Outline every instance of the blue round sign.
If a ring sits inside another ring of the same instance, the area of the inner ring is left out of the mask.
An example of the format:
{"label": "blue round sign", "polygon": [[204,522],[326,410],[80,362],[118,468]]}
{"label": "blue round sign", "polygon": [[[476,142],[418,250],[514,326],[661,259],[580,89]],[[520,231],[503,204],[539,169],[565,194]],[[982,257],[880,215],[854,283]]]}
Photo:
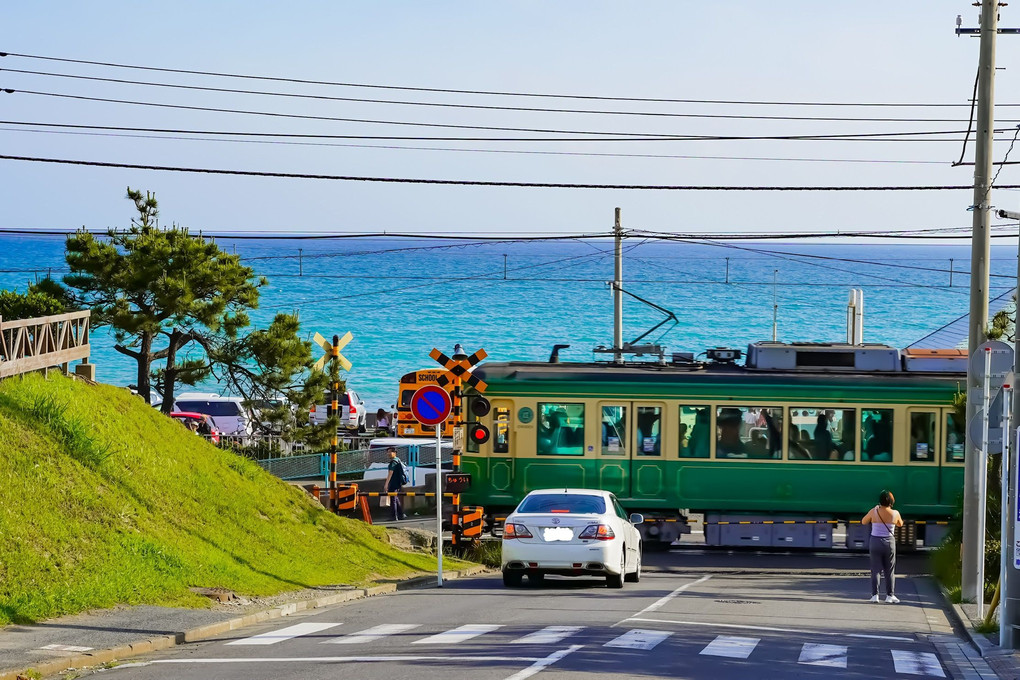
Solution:
{"label": "blue round sign", "polygon": [[410,406],[413,417],[420,423],[424,425],[436,425],[446,420],[450,415],[452,403],[449,393],[437,385],[427,385],[418,389],[412,396]]}

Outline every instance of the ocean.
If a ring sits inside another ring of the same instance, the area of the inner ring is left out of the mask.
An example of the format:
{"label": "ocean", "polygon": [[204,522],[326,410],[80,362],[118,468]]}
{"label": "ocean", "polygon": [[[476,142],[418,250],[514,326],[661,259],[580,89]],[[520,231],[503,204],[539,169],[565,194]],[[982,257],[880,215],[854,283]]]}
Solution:
{"label": "ocean", "polygon": [[[449,355],[458,342],[470,353],[484,347],[491,360],[546,360],[554,344],[570,345],[560,353],[563,361],[592,361],[595,346],[613,344],[613,304],[608,282],[613,278],[612,240],[521,242],[444,241],[421,238],[376,238],[256,240],[217,238],[222,249],[236,253],[268,281],[252,321],[265,326],[277,312],[298,312],[304,335],[354,334],[343,353],[354,365],[346,378],[373,410],[394,404],[399,375],[436,364],[427,356],[434,346]],[[864,289],[864,340],[903,347],[968,313],[970,246],[881,244],[875,245],[754,242],[699,244],[627,238],[624,244],[624,289],[677,316],[641,341],[657,341],[671,352],[701,352],[715,346],[745,348],[748,342],[772,339],[775,300],[779,341],[845,342],[847,298],[852,287]],[[37,276],[67,274],[61,236],[0,235],[0,287],[21,290]],[[99,329],[92,335],[92,357],[100,381],[126,386],[134,381],[134,364],[113,350],[110,333]],[[624,296],[624,340],[631,341],[668,317],[635,297]],[[999,245],[992,250],[992,298],[1015,287],[1016,249]]]}

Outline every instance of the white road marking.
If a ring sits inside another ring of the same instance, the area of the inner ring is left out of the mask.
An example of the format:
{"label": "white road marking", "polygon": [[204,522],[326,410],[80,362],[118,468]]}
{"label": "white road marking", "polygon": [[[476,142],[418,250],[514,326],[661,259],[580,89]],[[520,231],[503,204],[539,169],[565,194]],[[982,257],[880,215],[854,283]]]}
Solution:
{"label": "white road marking", "polygon": [[898,673],[917,675],[927,675],[939,677],[945,677],[945,673],[935,653],[904,651],[906,650],[890,650],[893,658],[895,670]]}
{"label": "white road marking", "polygon": [[604,644],[603,647],[615,647],[631,649],[650,650],[672,635],[672,633],[654,630],[638,629],[634,629]]}
{"label": "white road marking", "polygon": [[[646,613],[658,610],[680,594],[689,588],[709,580],[711,576],[707,575],[696,580],[681,586],[676,589],[669,594],[661,598],[641,611],[638,612],[633,616],[638,617]],[[625,619],[625,621],[630,619]]]}
{"label": "white road marking", "polygon": [[228,645],[267,645],[274,644],[297,637],[320,632],[341,625],[341,623],[304,622],[274,631],[226,643]]}
{"label": "white road marking", "polygon": [[751,638],[719,635],[699,653],[701,655],[716,656],[739,659],[746,659],[756,647],[760,640],[759,638]]}
{"label": "white road marking", "polygon": [[531,677],[560,660],[569,654],[581,649],[584,645],[573,645],[571,647],[559,650],[540,660],[536,661],[533,665],[514,674],[505,680],[525,680]]}
{"label": "white road marking", "polygon": [[92,647],[79,646],[55,644],[51,644],[39,648],[39,650],[69,652],[81,652],[92,651]]}
{"label": "white road marking", "polygon": [[712,622],[656,619],[632,617],[623,621],[649,622],[663,624],[685,625],[703,627],[712,627],[758,631],[799,633],[803,634],[824,636],[847,637],[885,640],[903,642],[919,642],[914,638],[886,635],[850,633],[777,627],[758,626],[738,624],[728,624]]}
{"label": "white road marking", "polygon": [[370,656],[279,657],[208,658],[186,659],[160,659],[145,663],[158,664],[222,664],[245,663],[295,663],[306,662],[319,663],[323,662],[342,663],[397,662],[420,661],[459,662],[467,661],[474,662],[542,662],[548,660],[543,658],[510,656],[447,656],[425,655],[372,655]]}
{"label": "white road marking", "polygon": [[519,638],[512,641],[512,644],[552,644],[558,642],[571,635],[583,629],[583,626],[549,626]]}
{"label": "white road marking", "polygon": [[412,644],[456,644],[481,635],[498,629],[502,627],[501,625],[480,624],[468,624],[419,640],[414,641]]}
{"label": "white road marking", "polygon": [[401,633],[418,627],[422,624],[383,624],[352,634],[324,641],[324,644],[356,644],[372,642],[387,636]]}
{"label": "white road marking", "polygon": [[847,668],[847,659],[848,647],[837,645],[831,645],[812,643],[804,643],[798,662],[804,664],[837,668]]}

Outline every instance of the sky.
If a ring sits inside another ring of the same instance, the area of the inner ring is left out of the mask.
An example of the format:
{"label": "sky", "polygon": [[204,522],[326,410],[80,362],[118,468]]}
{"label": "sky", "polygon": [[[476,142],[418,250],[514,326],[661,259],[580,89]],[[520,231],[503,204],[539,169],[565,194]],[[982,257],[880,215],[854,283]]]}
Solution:
{"label": "sky", "polygon": [[[944,141],[710,140],[583,141],[581,131],[640,135],[829,135],[966,129],[980,41],[953,34],[958,13],[966,26],[977,26],[977,7],[960,0],[832,3],[802,2],[438,2],[97,2],[1,3],[0,86],[16,92],[0,94],[0,154],[148,165],[371,177],[572,184],[782,186],[969,185],[973,166],[951,167],[961,154],[962,134],[943,135]],[[164,221],[209,231],[484,233],[602,233],[611,230],[616,206],[627,229],[707,233],[932,229],[970,225],[971,192],[723,192],[458,186],[227,176],[0,160],[0,229],[58,229],[124,227],[132,215],[125,187],[155,191]],[[998,39],[996,103],[999,128],[1020,124],[1020,35]],[[247,137],[273,143],[247,143],[194,131],[319,135],[566,138],[562,141],[456,141]],[[405,105],[190,90],[19,73],[11,69],[157,83],[345,98],[398,100]],[[15,54],[153,67],[381,86],[353,87],[167,73],[29,58]],[[282,114],[268,116],[89,101],[54,94]],[[32,127],[29,123],[185,130],[178,134],[80,129]],[[682,117],[675,114],[862,118],[836,121]],[[779,102],[783,105],[722,103],[614,101],[589,97]],[[992,203],[1020,211],[1020,191],[996,190]],[[1003,167],[998,184],[1020,184],[1020,165]],[[1020,27],[1020,7],[1006,6],[999,25]],[[393,87],[517,93],[512,96],[414,91]],[[434,125],[560,130],[556,133],[466,129]],[[805,102],[907,104],[912,106],[804,106]],[[1013,134],[1000,133],[994,157],[1003,158]],[[347,122],[285,116],[362,119],[389,123]],[[560,109],[536,113],[506,107]],[[963,155],[972,161],[973,140]]]}

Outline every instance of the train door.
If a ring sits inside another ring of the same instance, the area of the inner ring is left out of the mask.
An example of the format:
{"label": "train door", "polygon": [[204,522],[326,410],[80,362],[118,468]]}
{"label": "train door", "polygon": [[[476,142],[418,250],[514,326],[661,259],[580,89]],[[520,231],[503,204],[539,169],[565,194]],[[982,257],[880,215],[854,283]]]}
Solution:
{"label": "train door", "polygon": [[966,438],[964,419],[959,417],[954,409],[942,409],[942,444],[938,453],[940,468],[940,505],[954,507],[964,485],[964,473],[966,450],[965,442]]}
{"label": "train door", "polygon": [[628,452],[629,480],[628,497],[636,499],[660,499],[665,497],[665,458],[666,449],[664,441],[666,410],[666,405],[661,402],[631,402],[630,407],[631,415],[630,445]]}
{"label": "train door", "polygon": [[513,440],[516,434],[513,419],[513,401],[494,399],[491,404],[491,452],[488,459],[487,481],[489,489],[488,500],[492,502],[512,504],[517,503],[514,492],[515,465],[516,459],[514,452],[519,443]]}
{"label": "train door", "polygon": [[939,504],[940,488],[940,457],[939,434],[940,410],[933,408],[908,408],[907,413],[906,487],[904,496],[910,499],[910,504],[925,505],[935,505]]}
{"label": "train door", "polygon": [[601,420],[600,446],[597,458],[597,476],[599,488],[611,492],[617,496],[623,498],[629,495],[630,458],[632,425],[630,420],[633,410],[630,402],[599,402],[599,409]]}

